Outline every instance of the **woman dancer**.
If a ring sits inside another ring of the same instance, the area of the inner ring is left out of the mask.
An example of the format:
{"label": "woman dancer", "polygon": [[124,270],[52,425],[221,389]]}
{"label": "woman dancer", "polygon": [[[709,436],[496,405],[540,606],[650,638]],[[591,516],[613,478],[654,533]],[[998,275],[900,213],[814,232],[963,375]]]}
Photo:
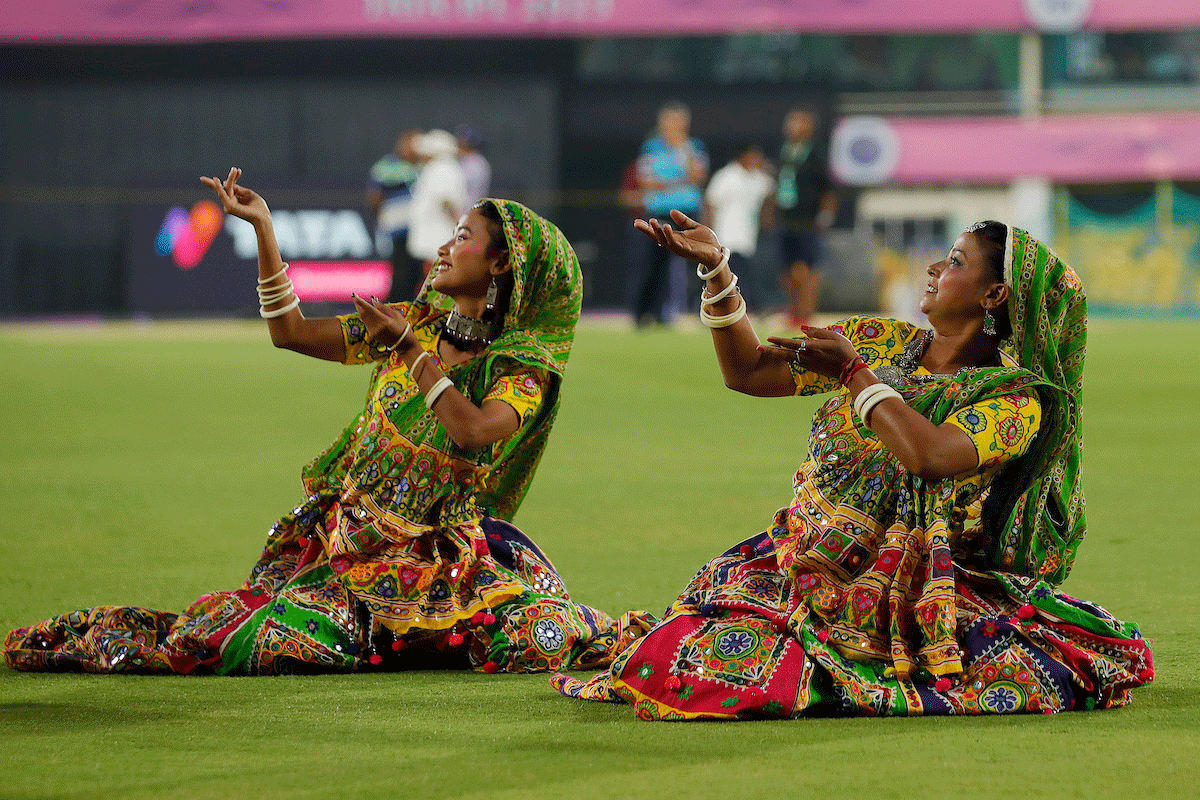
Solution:
{"label": "woman dancer", "polygon": [[304,318],[276,244],[269,209],[261,197],[238,183],[242,171],[233,168],[225,181],[203,177],[230,213],[254,224],[258,237],[260,309],[275,345],[321,359],[374,366],[365,408],[302,474],[308,498],[273,524],[263,554],[241,590],[204,595],[180,615],[144,609],[107,606],[77,611],[7,635],[5,661],[18,670],[266,674],[467,665],[486,672],[546,670],[607,663],[625,628],[601,612],[572,602],[550,562],[529,539],[509,523],[530,484],[559,404],[561,383],[581,305],[581,276],[575,255],[558,228],[514,201],[484,200],[462,217],[416,302],[390,305],[354,297],[358,313],[338,318]]}
{"label": "woman dancer", "polygon": [[1057,592],[1086,529],[1080,480],[1082,378],[1087,306],[1077,275],[1029,233],[994,222],[977,223],[959,237],[945,259],[928,267],[929,283],[921,303],[930,329],[865,316],[762,346],[749,323],[726,254],[710,230],[673,211],[676,229],[653,220],[636,224],[659,244],[700,263],[707,285],[700,318],[710,327],[726,385],[751,395],[833,394],[814,417],[806,459],[795,476],[793,504],[777,513],[772,527],[707,563],[652,630],[623,650],[608,670],[587,682],[559,675],[552,682],[569,697],[629,701],[643,719],[709,719],[827,713],[916,715],[1044,712],[1125,705],[1131,689],[1153,679],[1151,652],[1135,626],[1120,622],[1099,607]]}

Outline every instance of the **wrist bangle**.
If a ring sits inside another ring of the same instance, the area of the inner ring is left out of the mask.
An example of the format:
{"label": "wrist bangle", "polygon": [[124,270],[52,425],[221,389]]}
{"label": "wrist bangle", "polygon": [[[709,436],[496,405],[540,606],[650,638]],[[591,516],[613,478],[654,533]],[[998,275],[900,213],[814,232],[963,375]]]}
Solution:
{"label": "wrist bangle", "polygon": [[858,370],[866,368],[866,364],[861,355],[856,355],[849,359],[844,363],[840,372],[839,383],[844,386],[848,385],[849,381]]}
{"label": "wrist bangle", "polygon": [[395,348],[401,344],[411,329],[411,323],[406,322],[406,326],[397,340],[393,344],[386,346],[380,345],[381,348],[386,351],[395,351]]}
{"label": "wrist bangle", "polygon": [[260,306],[260,316],[265,319],[273,319],[284,315],[296,308],[300,303],[300,299],[296,296],[292,301],[285,306],[275,310],[270,311],[266,310],[264,306]]}
{"label": "wrist bangle", "polygon": [[730,295],[736,288],[738,284],[738,276],[734,274],[729,284],[717,294],[709,296],[702,294],[701,303],[702,307],[707,306],[711,306],[724,299]]}
{"label": "wrist bangle", "polygon": [[703,324],[711,329],[716,329],[730,326],[738,322],[746,315],[747,311],[746,303],[743,298],[737,310],[727,315],[721,316],[715,316],[708,313],[707,309],[702,306],[700,310],[700,319]]}
{"label": "wrist bangle", "polygon": [[408,368],[409,375],[414,382],[417,380],[417,375],[416,370],[419,364],[421,364],[424,359],[432,357],[428,351],[422,350],[420,354],[415,358],[413,363]]}
{"label": "wrist bangle", "polygon": [[439,380],[426,392],[425,403],[428,409],[432,409],[433,405],[447,389],[454,385],[448,377],[444,376]]}
{"label": "wrist bangle", "polygon": [[286,273],[289,267],[288,263],[284,262],[282,264],[282,268],[276,273],[267,278],[259,278],[258,281],[259,287],[269,283],[276,278]]}
{"label": "wrist bangle", "polygon": [[881,382],[874,384],[868,385],[854,398],[853,405],[854,412],[861,417],[860,410],[864,404],[873,396],[884,389],[888,385]]}
{"label": "wrist bangle", "polygon": [[860,418],[863,422],[869,426],[869,416],[874,407],[883,401],[891,398],[895,398],[903,401],[902,396],[894,389],[889,386],[887,390],[879,392],[872,396],[862,407]]}
{"label": "wrist bangle", "polygon": [[704,264],[697,264],[697,276],[704,280],[709,280],[721,271],[728,263],[731,253],[729,247],[722,247],[721,252],[722,256],[720,261],[717,266],[708,272],[704,272]]}
{"label": "wrist bangle", "polygon": [[869,427],[868,418],[872,409],[882,401],[891,398],[896,398],[903,402],[903,398],[895,389],[882,382],[877,384],[873,384],[862,391],[854,401],[854,409],[860,420]]}

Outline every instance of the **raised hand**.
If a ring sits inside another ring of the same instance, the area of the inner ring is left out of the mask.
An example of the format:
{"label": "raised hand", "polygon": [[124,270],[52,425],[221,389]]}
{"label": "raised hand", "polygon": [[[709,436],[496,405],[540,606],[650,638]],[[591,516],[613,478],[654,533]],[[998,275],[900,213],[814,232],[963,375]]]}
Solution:
{"label": "raised hand", "polygon": [[240,168],[232,167],[225,181],[212,177],[201,177],[200,180],[214,190],[221,202],[225,212],[252,223],[257,226],[270,220],[270,211],[264,199],[253,191],[236,183],[243,173]]}
{"label": "raised hand", "polygon": [[[352,299],[363,321],[369,339],[373,342],[403,352],[418,344],[415,334],[399,309],[389,305],[373,297],[368,301],[352,293]],[[403,337],[404,342],[397,345]]]}
{"label": "raised hand", "polygon": [[676,227],[661,223],[657,219],[643,220],[639,219],[634,222],[635,227],[661,246],[691,261],[697,261],[711,268],[719,264],[722,257],[722,247],[714,232],[676,209],[669,212]]}

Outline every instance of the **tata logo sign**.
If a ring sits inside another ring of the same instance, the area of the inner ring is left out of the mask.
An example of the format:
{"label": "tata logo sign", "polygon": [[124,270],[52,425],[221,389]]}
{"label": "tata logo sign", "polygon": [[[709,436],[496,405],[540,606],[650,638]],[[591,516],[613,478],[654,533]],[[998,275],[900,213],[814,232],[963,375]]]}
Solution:
{"label": "tata logo sign", "polygon": [[155,249],[158,254],[164,256],[170,255],[180,269],[189,270],[198,265],[208,251],[221,227],[222,209],[211,201],[199,201],[189,211],[182,207],[172,207],[166,214],[155,238]]}
{"label": "tata logo sign", "polygon": [[[286,261],[308,259],[369,259],[375,257],[374,242],[359,211],[343,209],[339,210],[280,210],[272,212],[273,227],[282,258]],[[251,223],[227,215],[223,229],[232,237],[234,254],[240,259],[257,259],[257,236]]]}

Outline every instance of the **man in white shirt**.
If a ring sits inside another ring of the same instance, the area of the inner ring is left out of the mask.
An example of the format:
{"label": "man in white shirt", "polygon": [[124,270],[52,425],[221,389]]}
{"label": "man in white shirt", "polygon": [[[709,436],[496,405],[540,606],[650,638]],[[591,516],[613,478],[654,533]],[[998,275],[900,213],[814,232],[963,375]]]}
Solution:
{"label": "man in white shirt", "polygon": [[426,262],[435,261],[439,247],[451,239],[459,217],[466,209],[466,182],[464,173],[457,157],[458,143],[455,137],[447,131],[434,129],[420,136],[415,143],[416,152],[424,161],[420,175],[413,187],[410,208],[410,221],[407,247],[411,255]]}
{"label": "man in white shirt", "polygon": [[489,195],[492,169],[489,161],[481,152],[484,146],[483,138],[477,129],[462,123],[455,130],[458,146],[459,161],[463,168],[466,179],[467,195],[466,203],[469,208]]}
{"label": "man in white shirt", "polygon": [[760,281],[752,260],[756,252],[761,220],[764,214],[770,214],[775,183],[768,171],[767,163],[762,150],[758,145],[750,145],[733,160],[714,174],[705,192],[706,218],[721,243],[731,250],[730,267],[739,277],[739,287],[749,307],[760,303]]}

